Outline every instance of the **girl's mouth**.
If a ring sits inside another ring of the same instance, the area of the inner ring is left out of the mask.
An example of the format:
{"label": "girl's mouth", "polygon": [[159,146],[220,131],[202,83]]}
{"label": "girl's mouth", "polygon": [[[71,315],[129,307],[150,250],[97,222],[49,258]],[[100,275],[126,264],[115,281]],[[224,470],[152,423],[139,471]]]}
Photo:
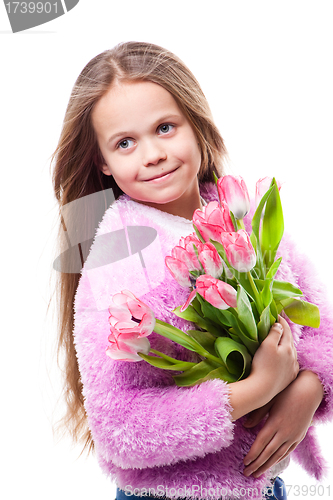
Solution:
{"label": "girl's mouth", "polygon": [[179,167],[178,167],[173,170],[169,172],[163,173],[163,172],[157,176],[154,177],[150,179],[145,180],[144,182],[155,183],[159,183],[164,181],[168,179],[172,176],[173,173],[177,171]]}

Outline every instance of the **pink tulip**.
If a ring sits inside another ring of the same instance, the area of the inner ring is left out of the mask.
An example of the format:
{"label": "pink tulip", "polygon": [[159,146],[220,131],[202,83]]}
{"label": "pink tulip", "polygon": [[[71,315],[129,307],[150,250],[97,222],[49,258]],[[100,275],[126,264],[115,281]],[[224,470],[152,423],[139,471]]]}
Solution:
{"label": "pink tulip", "polygon": [[195,251],[194,246],[196,247],[199,252],[203,244],[198,238],[194,232],[190,235],[185,237],[181,237],[180,242],[179,240],[179,245],[186,250],[188,264],[189,270],[200,270],[200,264],[198,261],[197,255]]}
{"label": "pink tulip", "polygon": [[141,352],[148,353],[150,349],[150,342],[145,338],[153,332],[155,325],[155,318],[152,310],[145,304],[138,299],[128,290],[124,290],[120,293],[114,295],[112,299],[113,303],[109,307],[110,314],[109,319],[111,333],[108,339],[111,344],[106,351],[107,355],[114,359],[120,359],[130,361],[140,361],[143,359],[136,353]]}
{"label": "pink tulip", "polygon": [[199,259],[203,267],[206,274],[214,277],[215,278],[219,278],[223,271],[225,265],[217,251],[215,247],[212,243],[208,242],[209,243],[202,244],[199,253]]}
{"label": "pink tulip", "polygon": [[[255,199],[255,204],[257,208],[263,196],[268,190],[270,187],[272,181],[272,177],[265,177],[260,179],[259,179],[256,184]],[[277,180],[276,180],[279,191],[280,191],[282,184]]]}
{"label": "pink tulip", "polygon": [[250,209],[250,200],[247,188],[245,183],[242,177],[237,176],[226,175],[220,178],[219,178],[217,183],[218,191],[221,202],[224,201],[228,206],[230,210],[234,215],[237,220],[243,219]]}
{"label": "pink tulip", "polygon": [[145,337],[135,338],[130,334],[113,333],[109,335],[108,339],[111,345],[106,349],[106,353],[111,359],[118,360],[135,362],[136,361],[141,361],[144,359],[139,356],[138,352],[142,352],[144,354],[148,354],[150,350],[150,345],[149,340]]}
{"label": "pink tulip", "polygon": [[196,284],[196,291],[207,301],[212,305],[218,309],[222,309],[222,310],[237,306],[237,293],[235,289],[230,285],[220,280],[216,279],[211,276],[207,275],[203,275],[198,278]]}
{"label": "pink tulip", "polygon": [[229,207],[223,201],[220,206],[215,200],[204,207],[202,211],[198,209],[193,213],[193,222],[197,228],[204,240],[208,242],[211,239],[215,241],[220,241],[221,233],[227,231],[233,231],[234,227],[230,215]]}
{"label": "pink tulip", "polygon": [[186,287],[190,287],[191,285],[190,271],[201,270],[201,266],[194,249],[193,244],[199,250],[203,245],[194,233],[185,238],[181,238],[178,245],[172,249],[171,256],[167,256],[165,259],[165,263],[172,275],[181,286]]}
{"label": "pink tulip", "polygon": [[249,237],[245,230],[240,230],[236,232],[222,233],[222,244],[225,250],[227,258],[232,267],[239,272],[247,272],[251,270],[254,266],[256,262],[256,255],[252,245]]}

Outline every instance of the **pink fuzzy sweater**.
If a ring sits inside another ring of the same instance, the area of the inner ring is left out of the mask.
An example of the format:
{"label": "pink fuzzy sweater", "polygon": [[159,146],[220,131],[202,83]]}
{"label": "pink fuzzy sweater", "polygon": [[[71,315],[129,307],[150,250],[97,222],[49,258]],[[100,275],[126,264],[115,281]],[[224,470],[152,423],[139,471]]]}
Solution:
{"label": "pink fuzzy sweater", "polygon": [[[124,195],[107,209],[99,228],[82,273],[75,299],[75,322],[74,337],[84,390],[85,405],[100,467],[125,490],[133,489],[162,491],[166,496],[207,497],[238,496],[237,489],[257,488],[258,495],[252,492],[252,498],[261,498],[260,489],[267,485],[269,473],[257,479],[243,476],[243,459],[253,442],[260,428],[246,429],[240,421],[231,422],[227,384],[220,380],[212,380],[190,388],[181,388],[176,386],[170,373],[153,367],[144,362],[113,361],[105,354],[109,336],[108,309],[112,295],[127,288],[153,309],[156,317],[185,330],[191,325],[177,317],[170,311],[185,301],[189,292],[177,284],[165,267],[164,258],[178,242],[180,237],[193,232],[191,223],[180,217],[171,215],[135,202]],[[315,371],[324,386],[325,396],[314,417],[314,422],[326,421],[332,418],[333,371],[332,366],[333,350],[331,308],[310,264],[285,235],[279,249],[283,259],[277,278],[289,281],[299,286],[308,300],[318,305],[321,313],[321,325],[318,330],[292,324],[292,329],[297,348],[300,368]],[[292,454],[293,458],[317,479],[321,478],[326,466],[316,442],[315,430],[312,425],[304,439]],[[183,359],[190,359],[184,349],[153,333],[149,338],[153,348]],[[201,195],[208,202],[218,198],[214,184],[201,185]],[[146,229],[137,233],[139,226],[154,228],[149,236]],[[130,238],[136,230],[136,241]]]}

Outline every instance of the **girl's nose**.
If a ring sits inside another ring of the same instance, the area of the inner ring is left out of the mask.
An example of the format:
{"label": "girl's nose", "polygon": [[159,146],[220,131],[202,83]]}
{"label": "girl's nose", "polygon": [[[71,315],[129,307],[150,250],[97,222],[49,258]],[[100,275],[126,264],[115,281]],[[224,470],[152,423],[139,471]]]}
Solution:
{"label": "girl's nose", "polygon": [[162,144],[152,141],[146,144],[145,144],[143,152],[143,164],[146,166],[152,165],[156,165],[167,158],[167,155],[165,150],[162,146]]}

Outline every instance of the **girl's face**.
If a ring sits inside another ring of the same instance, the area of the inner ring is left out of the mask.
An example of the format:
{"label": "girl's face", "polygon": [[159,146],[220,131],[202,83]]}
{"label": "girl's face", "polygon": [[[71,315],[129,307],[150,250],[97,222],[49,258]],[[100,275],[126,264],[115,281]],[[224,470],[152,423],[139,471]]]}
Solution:
{"label": "girl's face", "polygon": [[160,85],[147,81],[125,83],[114,85],[97,103],[92,113],[92,122],[105,163],[101,168],[105,175],[112,175],[120,188],[133,199],[164,211],[191,219],[195,209],[201,207],[197,177],[201,162],[201,154],[196,136],[190,124],[178,106],[172,95]]}

